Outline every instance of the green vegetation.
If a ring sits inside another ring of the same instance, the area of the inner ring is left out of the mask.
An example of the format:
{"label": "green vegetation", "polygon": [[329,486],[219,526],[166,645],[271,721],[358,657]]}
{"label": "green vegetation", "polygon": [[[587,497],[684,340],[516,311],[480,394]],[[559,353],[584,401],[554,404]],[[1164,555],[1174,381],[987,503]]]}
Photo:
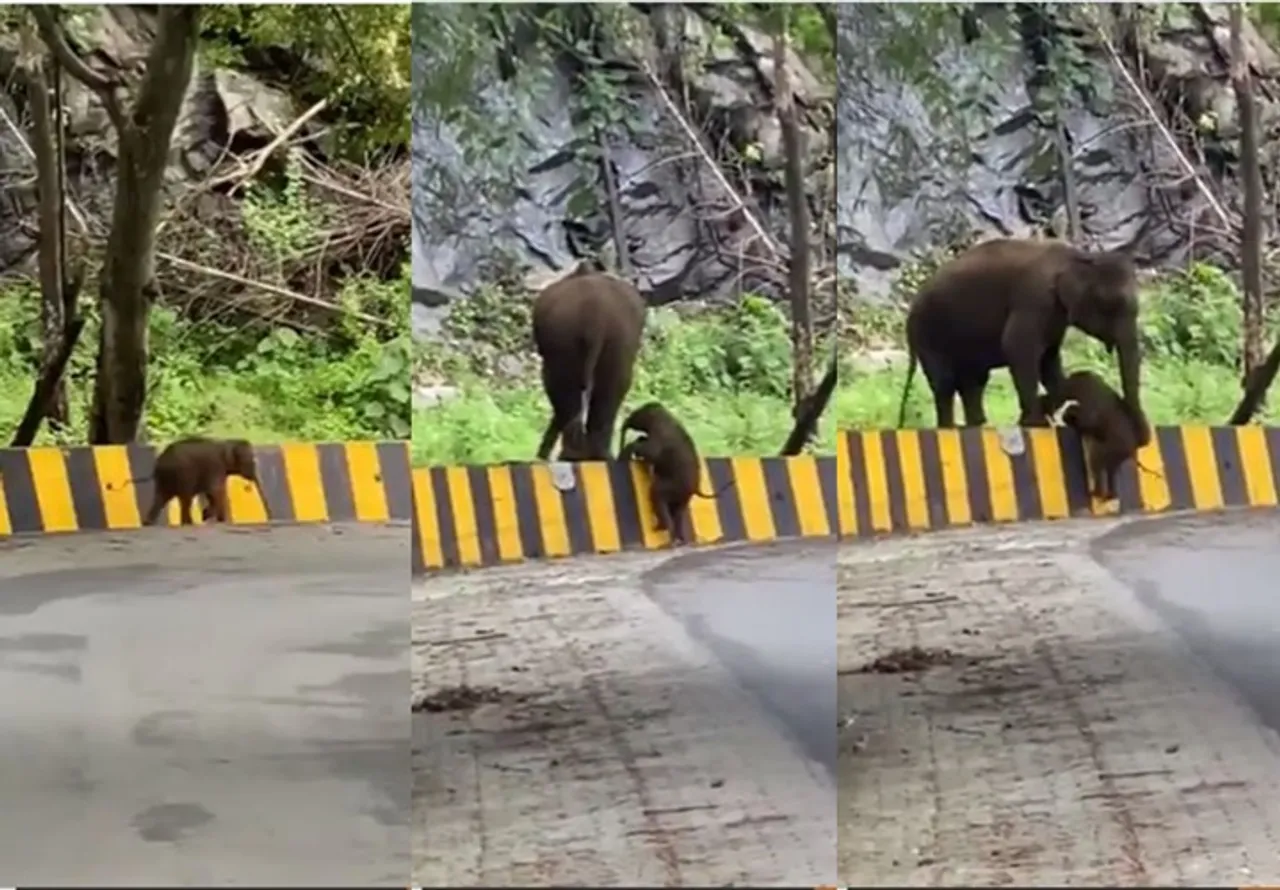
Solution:
{"label": "green vegetation", "polygon": [[[789,322],[781,309],[765,299],[748,296],[735,307],[698,313],[662,308],[651,309],[633,386],[621,414],[652,398],[662,402],[686,425],[704,455],[777,454],[791,428]],[[445,381],[461,390],[456,398],[414,412],[412,437],[414,464],[460,464],[532,459],[550,413],[539,380],[539,363],[529,338],[528,303],[491,289],[458,306],[449,317],[445,341],[418,346],[416,379],[421,383]],[[830,454],[834,426],[823,424],[816,450]]]}
{"label": "green vegetation", "polygon": [[[1142,293],[1141,326],[1144,351],[1143,404],[1153,424],[1224,423],[1242,396],[1240,365],[1242,322],[1240,292],[1228,275],[1215,267],[1200,264],[1150,283]],[[839,428],[895,428],[906,370],[905,363],[883,370],[844,373],[833,408]],[[851,324],[853,353],[870,348],[903,348],[901,309],[858,307]],[[1071,329],[1064,345],[1065,369],[1090,369],[1100,372],[1118,389],[1119,379],[1114,360],[1099,343]],[[995,372],[987,392],[986,408],[991,424],[1016,422],[1017,402],[1007,370]],[[931,393],[918,369],[907,405],[906,425],[928,427],[935,423]],[[1273,403],[1261,412],[1260,421],[1280,422],[1280,409]],[[1268,320],[1266,340],[1272,343],[1280,331],[1275,313]],[[915,281],[921,272],[915,268],[905,275]]]}
{"label": "green vegetation", "polygon": [[[151,311],[148,422],[148,439],[159,443],[183,434],[236,435],[259,441],[364,439],[407,436],[409,350],[407,333],[387,341],[353,324],[342,324],[325,336],[298,333],[289,327],[184,320],[175,309],[161,306]],[[0,429],[11,430],[17,426],[34,386],[39,354],[38,293],[34,285],[12,285],[0,291]],[[83,444],[93,383],[98,326],[96,303],[86,302],[88,324],[65,377],[72,423],[59,433],[43,426],[37,444]],[[406,291],[410,272],[406,266],[401,280],[385,282],[356,278],[346,280],[341,294],[349,303],[369,307],[378,304],[400,315],[399,331],[407,331]]]}

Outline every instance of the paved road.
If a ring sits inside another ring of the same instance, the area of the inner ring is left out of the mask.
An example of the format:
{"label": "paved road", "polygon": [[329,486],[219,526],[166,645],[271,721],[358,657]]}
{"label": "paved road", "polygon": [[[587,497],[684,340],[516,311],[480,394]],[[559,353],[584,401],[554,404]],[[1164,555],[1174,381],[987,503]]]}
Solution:
{"label": "paved road", "polygon": [[[529,564],[479,573],[436,576],[416,586],[413,624],[415,701],[433,708],[414,718],[414,877],[416,885],[801,886],[832,882],[835,872],[835,791],[830,772],[830,740],[835,719],[831,588],[834,547],[797,542],[766,547],[634,554]],[[795,691],[811,679],[815,689]]]}
{"label": "paved road", "polygon": [[0,870],[9,884],[156,886],[306,885],[404,886],[409,869],[409,722],[403,700],[409,684],[407,639],[408,527],[340,527],[149,529],[139,532],[48,537],[0,543],[0,843]]}
{"label": "paved road", "polygon": [[[1280,743],[1276,734],[1280,660],[1271,655],[1277,637],[1280,518],[1275,512],[1121,521],[1088,520],[966,530],[872,544],[851,542],[841,547],[838,588],[841,733],[838,766],[840,837],[839,883],[859,885],[1254,885],[1280,882]],[[894,654],[917,646],[914,665],[894,659]]]}

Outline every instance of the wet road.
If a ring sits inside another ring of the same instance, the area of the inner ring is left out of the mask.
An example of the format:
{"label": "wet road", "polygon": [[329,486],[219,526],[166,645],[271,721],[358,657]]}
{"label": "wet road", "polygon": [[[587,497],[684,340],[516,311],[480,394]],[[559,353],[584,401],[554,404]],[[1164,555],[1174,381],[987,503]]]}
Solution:
{"label": "wet road", "polygon": [[413,649],[414,695],[413,884],[427,886],[808,886],[835,882],[835,790],[830,764],[834,724],[833,544],[793,542],[536,562],[480,572],[430,576],[414,586]]}
{"label": "wet road", "polygon": [[1280,657],[1276,657],[1280,634],[1280,517],[1270,511],[1162,519],[1124,526],[1094,542],[1093,553],[1098,560],[1133,589],[1139,601],[1151,609],[1246,700],[1265,724],[1280,733]]}
{"label": "wet road", "polygon": [[10,884],[113,885],[404,885],[409,868],[409,721],[404,705],[408,676],[408,528],[371,526],[157,529],[126,533],[53,536],[0,543],[0,797],[0,870]]}
{"label": "wet road", "polygon": [[821,765],[834,783],[837,745],[834,729],[837,719],[835,600],[837,542],[833,541],[795,541],[693,553],[672,560],[645,576],[649,593],[668,611],[683,621],[695,639],[705,642],[745,687],[758,694],[767,710],[781,720],[806,755]]}

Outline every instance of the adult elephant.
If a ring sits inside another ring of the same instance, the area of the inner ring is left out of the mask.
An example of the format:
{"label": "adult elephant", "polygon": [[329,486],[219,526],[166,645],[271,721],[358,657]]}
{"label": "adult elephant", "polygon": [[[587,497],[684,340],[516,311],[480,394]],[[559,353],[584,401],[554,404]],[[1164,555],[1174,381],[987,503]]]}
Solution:
{"label": "adult elephant", "polygon": [[1117,354],[1125,404],[1141,417],[1139,390],[1140,357],[1136,268],[1130,256],[1120,252],[1088,252],[1058,240],[995,239],[974,246],[939,269],[913,300],[906,320],[909,366],[900,409],[899,426],[905,422],[906,400],[918,362],[934,395],[938,427],[954,427],[954,397],[960,395],[967,425],[979,426],[987,423],[982,399],[992,369],[1008,366],[1016,386],[1022,427],[1048,424],[1038,396],[1039,382],[1053,398],[1062,385],[1061,343],[1070,324],[1105,344],[1110,352]]}

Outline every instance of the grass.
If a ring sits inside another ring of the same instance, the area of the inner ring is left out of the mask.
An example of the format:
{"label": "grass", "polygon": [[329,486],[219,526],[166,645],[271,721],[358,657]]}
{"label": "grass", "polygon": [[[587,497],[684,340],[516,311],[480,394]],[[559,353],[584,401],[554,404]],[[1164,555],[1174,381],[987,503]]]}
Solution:
{"label": "grass", "polygon": [[[792,426],[789,396],[791,368],[788,323],[782,311],[771,302],[748,296],[737,306],[692,316],[664,308],[651,309],[632,387],[619,417],[652,398],[665,404],[687,428],[704,456],[777,454]],[[458,398],[414,411],[412,429],[414,465],[470,464],[533,459],[550,412],[538,379],[538,362],[529,344],[527,306],[500,293],[476,297],[475,304],[450,314],[450,340],[419,349],[418,378],[445,382],[461,390]],[[824,424],[815,451],[833,453],[832,428]]]}

